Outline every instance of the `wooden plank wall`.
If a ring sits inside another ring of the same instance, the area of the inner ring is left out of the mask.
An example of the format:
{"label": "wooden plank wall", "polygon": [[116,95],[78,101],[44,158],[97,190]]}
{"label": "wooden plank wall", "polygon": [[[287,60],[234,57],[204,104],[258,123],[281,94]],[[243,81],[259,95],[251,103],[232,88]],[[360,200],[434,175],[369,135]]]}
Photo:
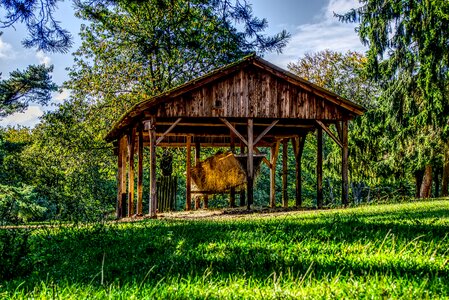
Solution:
{"label": "wooden plank wall", "polygon": [[253,67],[247,67],[218,81],[195,90],[191,92],[167,101],[158,106],[156,117],[225,117],[230,118],[234,117],[282,118],[318,119],[323,120],[343,120],[348,113],[333,103],[317,96],[264,70]]}

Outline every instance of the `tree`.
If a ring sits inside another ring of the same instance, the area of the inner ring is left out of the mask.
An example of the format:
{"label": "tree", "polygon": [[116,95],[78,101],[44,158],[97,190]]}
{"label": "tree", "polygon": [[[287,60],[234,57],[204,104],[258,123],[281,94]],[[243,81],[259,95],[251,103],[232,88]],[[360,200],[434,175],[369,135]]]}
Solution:
{"label": "tree", "polygon": [[[449,50],[447,46],[447,38],[449,34],[449,2],[444,0],[405,1],[397,0],[365,0],[360,2],[362,6],[338,17],[343,21],[354,22],[359,22],[358,33],[363,43],[369,48],[367,54],[368,62],[367,67],[372,77],[381,81],[385,91],[383,96],[392,109],[388,120],[392,126],[400,126],[395,130],[401,135],[410,134],[410,130],[418,133],[423,128],[432,127],[427,132],[435,133],[447,143],[448,130],[447,117],[449,110],[449,102],[446,96],[448,83],[449,69]],[[425,177],[431,177],[431,163],[436,160],[436,156],[426,158]],[[423,186],[421,196],[428,197],[430,188]],[[433,181],[425,178],[423,185],[429,184]],[[445,156],[449,155],[446,150]]]}
{"label": "tree", "polygon": [[0,81],[0,118],[1,118],[16,112],[23,112],[28,106],[30,102],[46,105],[51,98],[51,91],[56,91],[58,86],[53,83],[49,74],[53,71],[53,66],[47,67],[44,65],[39,65],[37,66],[31,65],[24,71],[17,70],[10,73],[10,77],[8,79]]}
{"label": "tree", "polygon": [[[32,186],[39,199],[45,199],[46,216],[63,219],[87,220],[106,216],[114,207],[116,196],[116,158],[113,153],[113,147],[102,139],[119,116],[137,102],[145,98],[164,91],[222,65],[233,61],[253,50],[263,51],[281,49],[288,37],[286,33],[276,38],[277,42],[273,44],[273,38],[262,36],[265,20],[256,32],[259,37],[252,35],[253,39],[233,27],[231,20],[226,24],[212,3],[231,3],[227,1],[190,1],[190,7],[188,1],[154,1],[137,4],[115,5],[93,9],[89,5],[78,12],[91,23],[84,27],[81,34],[83,43],[75,55],[75,64],[70,71],[70,80],[65,86],[73,90],[70,97],[54,111],[45,113],[40,122],[32,131],[30,141],[11,155],[4,155],[9,167],[16,166],[20,173],[16,176],[28,186]],[[180,173],[178,159],[184,154],[179,151],[173,157],[174,172]],[[144,189],[149,186],[145,177]],[[246,17],[250,16],[248,9]]]}
{"label": "tree", "polygon": [[[369,78],[365,68],[367,61],[366,57],[359,53],[350,51],[343,53],[330,50],[326,50],[314,53],[308,53],[296,61],[288,64],[288,69],[299,76],[331,91],[345,98],[353,101],[367,108],[367,113],[349,123],[349,147],[351,152],[350,173],[352,192],[355,202],[360,201],[361,189],[366,186],[369,191],[371,186],[379,185],[378,180],[393,170],[393,166],[379,163],[387,148],[386,142],[388,139],[384,133],[381,119],[382,115],[379,104],[380,87]],[[340,179],[340,172],[341,150],[332,140],[326,139],[324,145],[324,165],[328,167],[329,173],[325,181],[331,194],[333,190],[331,182],[337,183]],[[312,138],[305,148],[315,145]]]}
{"label": "tree", "polygon": [[57,7],[58,0],[30,0],[26,1],[16,0],[0,0],[0,6],[2,9],[0,12],[0,29],[14,26],[18,22],[24,23],[28,31],[29,35],[23,41],[24,47],[36,47],[41,50],[52,52],[67,52],[72,44],[72,38],[69,32],[61,27],[58,21],[54,19],[53,14]]}

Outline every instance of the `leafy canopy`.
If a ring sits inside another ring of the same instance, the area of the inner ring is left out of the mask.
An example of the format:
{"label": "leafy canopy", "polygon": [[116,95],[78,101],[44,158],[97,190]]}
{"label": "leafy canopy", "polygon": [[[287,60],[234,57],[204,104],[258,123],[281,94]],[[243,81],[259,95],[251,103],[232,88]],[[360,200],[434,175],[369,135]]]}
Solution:
{"label": "leafy canopy", "polygon": [[376,79],[382,80],[387,90],[385,97],[392,97],[396,103],[396,109],[392,112],[400,117],[404,114],[410,114],[415,117],[414,121],[424,124],[432,124],[438,126],[447,126],[446,117],[449,111],[447,96],[447,90],[449,71],[449,49],[448,45],[449,27],[449,1],[443,0],[406,1],[401,0],[359,0],[361,6],[339,17],[341,21],[359,22],[358,33],[363,43],[369,47],[367,54],[368,62],[367,66],[369,73]]}
{"label": "leafy canopy", "polygon": [[44,65],[31,65],[24,71],[17,70],[10,73],[10,77],[5,80],[0,80],[0,118],[1,118],[16,112],[23,112],[28,106],[30,102],[46,105],[51,98],[51,92],[57,90],[57,86],[52,81],[50,74],[53,70],[53,66],[47,67]]}

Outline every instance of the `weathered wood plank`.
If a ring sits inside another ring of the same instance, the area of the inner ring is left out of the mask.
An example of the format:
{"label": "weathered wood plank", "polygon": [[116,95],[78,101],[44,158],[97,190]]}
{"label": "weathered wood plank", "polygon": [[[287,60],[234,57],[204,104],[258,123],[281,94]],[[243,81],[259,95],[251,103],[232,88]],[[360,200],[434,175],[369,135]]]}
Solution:
{"label": "weathered wood plank", "polygon": [[348,204],[348,189],[349,191],[348,184],[348,137],[348,121],[343,121],[342,124],[342,145],[343,143],[342,152],[342,204],[346,207]]}
{"label": "weathered wood plank", "polygon": [[[235,201],[235,189],[233,186],[230,190],[230,207],[234,207],[236,206]],[[230,144],[230,149],[232,153],[235,153],[235,136],[231,130],[230,135],[231,139]],[[234,127],[236,126],[234,125],[233,125]]]}
{"label": "weathered wood plank", "polygon": [[288,199],[287,182],[288,166],[287,162],[288,154],[288,139],[284,139],[283,142],[282,167],[283,165],[282,182],[282,187],[283,185],[282,192],[282,203],[284,208],[288,208]]}
{"label": "weathered wood plank", "polygon": [[323,204],[323,188],[322,184],[323,172],[322,166],[323,158],[322,156],[323,152],[323,136],[321,127],[318,127],[317,130],[317,206],[318,208],[322,208]]}
{"label": "weathered wood plank", "polygon": [[136,131],[136,127],[133,127],[128,136],[128,145],[127,149],[128,153],[128,203],[127,207],[128,209],[127,213],[128,217],[131,217],[134,213],[134,186],[135,182],[134,173],[134,155]]}
{"label": "weathered wood plank", "polygon": [[251,205],[253,204],[253,198],[254,192],[253,188],[254,178],[254,163],[253,158],[254,154],[253,143],[253,120],[252,118],[248,118],[248,124],[247,129],[248,135],[247,150],[248,148],[247,167],[247,209],[249,210]]}
{"label": "weathered wood plank", "polygon": [[[194,165],[196,166],[198,165],[200,161],[201,145],[199,142],[195,142],[195,158]],[[195,199],[195,210],[201,209],[200,208],[200,199],[201,198],[197,197]]]}
{"label": "weathered wood plank", "polygon": [[302,155],[306,138],[306,136],[300,136],[292,140],[292,142],[295,154],[295,169],[296,175],[295,173],[296,181],[295,192],[296,196],[295,201],[295,206],[297,207],[301,207],[302,205]]}
{"label": "weathered wood plank", "polygon": [[116,215],[117,219],[124,217],[124,212],[123,208],[124,202],[126,198],[126,160],[127,138],[125,134],[120,138],[118,148],[119,146],[118,153],[118,168],[117,181],[118,187],[117,194],[117,198]]}
{"label": "weathered wood plank", "polygon": [[265,131],[262,131],[254,141],[254,145],[258,145],[257,144],[273,127],[280,121],[278,120],[274,120],[268,127],[263,130]]}
{"label": "weathered wood plank", "polygon": [[248,146],[248,141],[239,133],[235,127],[230,124],[230,122],[223,118],[220,118],[221,121],[237,136],[244,144]]}
{"label": "weathered wood plank", "polygon": [[143,149],[144,151],[143,143],[144,145],[143,136],[143,128],[139,125],[138,132],[138,164],[137,177],[138,175],[137,184],[137,208],[136,212],[137,216],[142,216],[143,214]]}
{"label": "weathered wood plank", "polygon": [[191,210],[191,136],[187,136],[186,141],[186,210],[189,211]]}
{"label": "weathered wood plank", "polygon": [[332,138],[337,144],[341,149],[343,146],[341,142],[333,133],[322,121],[318,120],[316,120],[316,123]]}
{"label": "weathered wood plank", "polygon": [[[241,207],[245,206],[246,199],[245,198],[246,195],[244,187],[243,186],[240,190],[239,197],[239,206]],[[244,154],[245,152],[245,146],[243,142],[240,142],[240,154]]]}
{"label": "weathered wood plank", "polygon": [[280,140],[277,140],[274,146],[272,148],[271,146],[270,161],[271,165],[270,170],[270,207],[272,208],[276,207],[276,166],[279,152],[280,144]]}
{"label": "weathered wood plank", "polygon": [[149,126],[148,131],[149,131],[150,147],[149,145],[150,151],[150,198],[149,213],[151,218],[157,218],[157,184],[156,179],[157,181],[156,174],[156,118],[152,117],[147,125]]}
{"label": "weathered wood plank", "polygon": [[160,135],[156,142],[156,146],[160,144],[160,143],[165,137],[168,134],[177,126],[177,124],[181,122],[182,118],[178,118],[162,135]]}

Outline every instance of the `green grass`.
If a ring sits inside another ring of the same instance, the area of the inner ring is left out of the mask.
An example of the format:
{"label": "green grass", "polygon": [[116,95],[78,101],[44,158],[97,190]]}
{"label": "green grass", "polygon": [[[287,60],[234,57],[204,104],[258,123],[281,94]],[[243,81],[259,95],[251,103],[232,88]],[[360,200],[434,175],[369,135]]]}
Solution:
{"label": "green grass", "polygon": [[[84,299],[223,298],[338,298],[402,298],[406,299],[449,298],[449,200],[436,200],[424,202],[360,207],[352,209],[271,216],[204,220],[150,220],[134,223],[101,224],[78,226],[62,226],[58,228],[21,230],[0,230],[2,241],[12,241],[26,248],[10,258],[11,265],[4,258],[0,265],[9,271],[0,283],[0,298],[23,299]],[[29,238],[21,240],[25,234]]]}

